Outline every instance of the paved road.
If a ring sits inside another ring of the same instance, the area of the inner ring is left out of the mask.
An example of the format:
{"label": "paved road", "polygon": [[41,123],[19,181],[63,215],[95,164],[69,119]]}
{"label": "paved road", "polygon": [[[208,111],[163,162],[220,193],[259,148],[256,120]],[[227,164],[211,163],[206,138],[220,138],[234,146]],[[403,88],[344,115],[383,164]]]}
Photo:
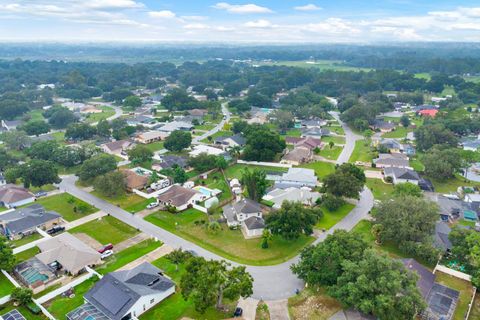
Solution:
{"label": "paved road", "polygon": [[335,111],[330,111],[329,114],[333,116],[341,125],[345,132],[345,134],[346,142],[342,151],[337,160],[337,163],[340,164],[347,162],[348,162],[351,155],[352,154],[355,147],[355,141],[363,139],[363,137],[353,132],[345,123],[340,120],[339,113]]}
{"label": "paved road", "polygon": [[199,136],[193,138],[192,143],[193,144],[202,144],[201,140],[203,140],[212,135],[223,129],[224,124],[229,122],[231,117],[231,113],[229,111],[227,107],[228,102],[224,102],[221,107],[222,109],[223,118],[221,122],[214,127],[214,128],[203,134]]}

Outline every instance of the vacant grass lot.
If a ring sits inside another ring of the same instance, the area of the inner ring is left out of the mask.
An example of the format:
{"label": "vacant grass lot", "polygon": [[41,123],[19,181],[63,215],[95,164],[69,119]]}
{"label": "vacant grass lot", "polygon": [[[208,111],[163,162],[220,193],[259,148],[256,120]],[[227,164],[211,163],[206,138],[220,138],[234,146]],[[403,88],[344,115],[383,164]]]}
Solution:
{"label": "vacant grass lot", "polygon": [[242,175],[242,171],[246,168],[250,170],[259,169],[259,170],[263,170],[268,173],[269,172],[287,172],[288,170],[287,168],[269,167],[240,164],[236,164],[232,166],[230,166],[224,170],[224,173],[227,178],[230,179],[234,178],[241,179]]}
{"label": "vacant grass lot", "polygon": [[335,146],[331,148],[329,146],[325,146],[322,150],[321,149],[317,155],[318,155],[327,159],[332,160],[337,160],[343,149],[342,147],[336,146]]}
{"label": "vacant grass lot", "polygon": [[62,215],[63,218],[68,221],[73,221],[98,211],[98,209],[83,201],[67,193],[63,193],[51,196],[40,198],[35,202],[42,205],[48,210],[54,211]]}
{"label": "vacant grass lot", "polygon": [[300,319],[325,320],[329,319],[332,315],[341,310],[341,304],[335,299],[327,295],[324,289],[307,288],[299,294],[288,299],[288,310],[291,319]]}
{"label": "vacant grass lot", "polygon": [[355,147],[351,156],[349,160],[349,162],[353,163],[357,161],[363,161],[361,162],[371,163],[373,158],[374,158],[374,152],[372,152],[371,147],[367,141],[363,140],[359,140],[355,142]]}
{"label": "vacant grass lot", "polygon": [[66,314],[72,311],[80,306],[84,303],[83,295],[91,289],[98,280],[98,277],[93,277],[89,279],[74,287],[75,297],[71,298],[58,296],[52,300],[44,304],[48,311],[57,319],[62,320],[66,319]]}
{"label": "vacant grass lot", "polygon": [[[0,272],[0,298],[6,296],[10,294],[14,287],[14,285],[5,277],[3,273]],[[1,314],[2,314],[1,310],[0,313]]]}
{"label": "vacant grass lot", "polygon": [[336,144],[344,144],[346,143],[346,139],[344,137],[336,136],[323,136],[321,139],[321,141],[327,144],[330,142],[332,142]]}
{"label": "vacant grass lot", "polygon": [[381,136],[384,138],[406,138],[408,132],[412,131],[402,126],[397,126],[393,131],[385,133]]}
{"label": "vacant grass lot", "polygon": [[212,320],[228,318],[234,312],[223,313],[213,308],[208,308],[204,314],[200,314],[195,311],[195,306],[192,300],[184,300],[179,287],[180,280],[185,271],[185,265],[180,264],[177,271],[175,265],[166,258],[163,257],[153,262],[153,264],[165,272],[176,284],[176,293],[171,296],[141,316],[139,320],[172,320],[188,318],[193,319]]}
{"label": "vacant grass lot", "polygon": [[[436,282],[456,290],[460,292],[460,296],[453,318],[455,320],[463,320],[465,316],[472,298],[473,290],[471,283],[449,275],[442,272],[436,272]],[[479,318],[474,318],[470,317],[470,319],[477,319]]]}
{"label": "vacant grass lot", "polygon": [[153,152],[158,151],[164,149],[164,141],[158,141],[149,144],[143,145],[147,148]]}
{"label": "vacant grass lot", "polygon": [[320,180],[326,176],[334,172],[335,170],[335,165],[331,163],[327,162],[323,162],[317,161],[319,162],[314,162],[302,165],[299,167],[312,169],[314,170],[316,175]]}
{"label": "vacant grass lot", "polygon": [[98,220],[92,221],[69,230],[70,233],[85,233],[99,242],[103,244],[107,244],[109,243],[116,244],[121,242],[134,236],[139,233],[136,229],[115,218],[111,216],[106,216]]}
{"label": "vacant grass lot", "polygon": [[98,192],[92,191],[91,193],[97,197],[109,202],[115,205],[120,207],[125,210],[132,213],[137,212],[144,209],[148,203],[152,202],[151,201],[132,193],[133,194],[125,194],[121,196],[117,197],[109,197],[105,196]]}
{"label": "vacant grass lot", "polygon": [[456,192],[458,188],[459,187],[466,186],[475,187],[473,186],[479,187],[480,183],[476,183],[471,181],[464,178],[459,175],[458,175],[454,178],[453,178],[443,181],[432,179],[431,180],[434,186],[435,190],[435,192],[442,193],[449,193]]}
{"label": "vacant grass lot", "polygon": [[231,131],[227,131],[221,130],[217,132],[206,138],[200,141],[204,143],[209,143],[214,141],[216,138],[224,136],[232,136],[233,134],[233,132]]}
{"label": "vacant grass lot", "polygon": [[86,117],[85,122],[88,123],[93,123],[98,122],[102,120],[104,120],[114,115],[115,113],[114,109],[110,107],[106,106],[102,106],[99,108],[103,111],[100,113],[96,113],[88,114]]}
{"label": "vacant grass lot", "polygon": [[345,217],[355,206],[349,203],[346,203],[338,209],[334,211],[330,211],[322,206],[322,210],[324,214],[323,216],[316,225],[315,227],[319,229],[323,229],[328,230]]}
{"label": "vacant grass lot", "polygon": [[385,183],[380,179],[367,178],[367,182],[366,183],[367,187],[371,190],[373,194],[375,199],[382,201],[390,199],[394,190],[394,188],[393,184],[387,184]]}
{"label": "vacant grass lot", "polygon": [[261,238],[246,240],[240,230],[230,230],[226,225],[222,225],[222,229],[215,233],[206,230],[205,225],[198,225],[194,222],[208,219],[205,214],[193,209],[189,209],[181,213],[176,214],[160,211],[146,217],[145,220],[162,228],[178,235],[228,259],[241,263],[253,265],[271,265],[280,263],[286,261],[294,256],[303,248],[314,240],[314,238],[303,236],[296,240],[292,241],[285,240],[278,236],[273,236],[268,249],[261,249]]}
{"label": "vacant grass lot", "polygon": [[113,256],[109,257],[106,263],[97,268],[97,272],[101,274],[106,274],[114,271],[126,265],[131,262],[136,260],[158,248],[162,245],[162,242],[152,239],[148,239],[119,252],[115,252]]}
{"label": "vacant grass lot", "polygon": [[345,133],[343,127],[339,125],[329,125],[324,127],[324,128],[330,130],[330,131],[340,135],[344,135]]}

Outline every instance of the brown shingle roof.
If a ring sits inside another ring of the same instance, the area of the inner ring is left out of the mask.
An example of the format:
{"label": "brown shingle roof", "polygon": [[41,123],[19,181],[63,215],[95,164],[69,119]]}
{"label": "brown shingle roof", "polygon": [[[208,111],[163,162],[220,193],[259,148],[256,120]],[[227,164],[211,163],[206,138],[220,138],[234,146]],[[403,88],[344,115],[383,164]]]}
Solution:
{"label": "brown shingle roof", "polygon": [[0,202],[7,203],[13,203],[33,197],[33,194],[28,191],[27,189],[11,184],[6,184],[8,185],[1,186],[0,189]]}
{"label": "brown shingle roof", "polygon": [[192,189],[185,188],[177,185],[173,185],[170,189],[163,193],[158,196],[159,201],[170,204],[177,207],[184,205],[194,196],[199,192]]}
{"label": "brown shingle roof", "polygon": [[139,175],[134,172],[130,170],[125,170],[121,172],[125,175],[126,185],[128,189],[142,189],[147,185],[148,181],[148,177]]}

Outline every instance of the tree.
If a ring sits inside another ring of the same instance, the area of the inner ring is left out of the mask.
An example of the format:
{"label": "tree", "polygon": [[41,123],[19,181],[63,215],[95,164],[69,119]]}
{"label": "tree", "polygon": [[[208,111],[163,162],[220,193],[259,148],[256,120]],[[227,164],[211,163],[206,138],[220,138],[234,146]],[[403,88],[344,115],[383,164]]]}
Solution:
{"label": "tree", "polygon": [[126,97],[123,102],[123,106],[127,108],[135,109],[139,108],[142,104],[142,100],[138,97],[133,95]]}
{"label": "tree", "polygon": [[111,126],[107,120],[104,119],[99,121],[96,127],[96,132],[99,136],[104,137],[110,137],[111,133]]}
{"label": "tree", "polygon": [[343,174],[352,176],[352,177],[361,182],[364,183],[366,182],[366,177],[364,171],[360,168],[350,163],[344,163],[336,168],[336,172],[339,173],[343,173]]}
{"label": "tree", "polygon": [[188,176],[184,169],[177,165],[174,165],[173,170],[173,174],[172,176],[175,183],[179,183],[181,184],[185,183],[188,179]]}
{"label": "tree", "polygon": [[16,263],[16,259],[13,253],[13,250],[10,244],[4,236],[0,236],[0,268],[9,272],[12,271]]}
{"label": "tree", "polygon": [[467,272],[472,275],[472,282],[474,286],[478,287],[480,284],[480,235],[476,230],[454,227],[448,236],[452,244],[451,254],[453,259],[463,266],[464,266]]}
{"label": "tree", "polygon": [[341,276],[343,272],[342,265],[343,261],[359,261],[362,257],[364,251],[369,247],[363,238],[353,233],[348,232],[344,230],[337,230],[332,234],[327,236],[326,240],[316,245],[305,248],[300,255],[300,261],[291,267],[293,272],[310,285],[319,286],[330,286],[336,284],[337,278]]}
{"label": "tree", "polygon": [[130,161],[135,164],[143,163],[148,161],[151,160],[154,154],[149,148],[143,145],[138,144],[133,148],[127,151],[128,156]]}
{"label": "tree", "polygon": [[267,249],[269,247],[268,240],[269,242],[272,238],[272,235],[269,229],[264,229],[262,233],[262,239],[261,246],[263,249]]}
{"label": "tree", "polygon": [[321,199],[321,203],[327,210],[332,211],[330,212],[335,211],[345,204],[345,200],[340,197],[328,193],[323,195]]}
{"label": "tree", "polygon": [[364,172],[359,168],[349,163],[345,163],[338,167],[337,167],[335,172],[325,177],[323,181],[323,191],[338,197],[359,198],[359,195],[363,188],[366,178]]}
{"label": "tree", "polygon": [[96,191],[100,192],[103,195],[109,197],[117,197],[121,196],[125,194],[126,183],[124,174],[119,171],[113,171],[97,177],[94,180],[93,185]]}
{"label": "tree", "polygon": [[418,276],[404,268],[402,263],[372,249],[364,250],[362,259],[358,261],[352,261],[346,260],[342,263],[343,273],[338,278],[336,284],[328,288],[328,293],[347,307],[354,308],[366,314],[371,314],[381,319],[388,319],[397,320],[412,319],[424,309],[426,305],[416,285]]}
{"label": "tree", "polygon": [[275,211],[266,216],[266,226],[273,234],[277,234],[288,240],[297,239],[301,234],[309,235],[313,233],[313,227],[322,216],[323,214],[320,209],[305,208],[301,202],[295,202],[283,201],[281,208],[277,211]]}
{"label": "tree", "polygon": [[206,153],[202,153],[197,156],[193,158],[189,158],[188,165],[196,170],[196,171],[201,172],[205,172],[212,169],[216,168],[217,164],[217,160],[218,156],[213,155],[209,155]]}
{"label": "tree", "polygon": [[406,128],[409,127],[410,123],[411,123],[410,118],[406,115],[402,115],[401,119],[400,117],[400,122],[402,126]]}
{"label": "tree", "polygon": [[275,124],[277,125],[281,132],[285,132],[289,128],[293,127],[294,123],[294,117],[292,113],[288,111],[284,110],[277,109],[269,115],[269,119]]}
{"label": "tree", "polygon": [[167,150],[178,152],[190,146],[192,141],[192,137],[190,132],[188,132],[180,130],[175,130],[177,131],[174,131],[167,137],[165,141],[164,146]]}
{"label": "tree", "polygon": [[423,156],[422,161],[425,166],[425,174],[430,177],[438,180],[443,181],[454,177],[455,172],[457,172],[462,166],[462,159],[457,149],[452,148],[442,149],[437,148],[433,148]]}
{"label": "tree", "polygon": [[10,131],[6,132],[1,135],[1,139],[9,149],[14,150],[20,150],[26,146],[30,141],[30,139],[27,134],[23,131],[19,131],[15,130],[14,131]]}
{"label": "tree", "polygon": [[32,120],[28,122],[21,126],[21,130],[25,131],[28,135],[35,135],[37,136],[44,133],[48,133],[50,131],[50,127],[48,123],[42,120]]}
{"label": "tree", "polygon": [[34,159],[20,166],[18,172],[19,176],[23,181],[25,187],[29,187],[32,186],[36,187],[40,187],[47,184],[59,183],[61,180],[58,175],[58,171],[54,164],[50,161],[41,160],[37,159]]}
{"label": "tree", "polygon": [[396,197],[389,201],[385,201],[380,204],[375,215],[375,224],[382,224],[381,242],[390,241],[396,244],[402,252],[409,254],[416,255],[434,263],[438,257],[438,252],[431,250],[432,246],[432,237],[434,233],[436,221],[438,220],[438,207],[435,203],[413,196]]}
{"label": "tree", "polygon": [[107,173],[116,169],[117,165],[115,158],[113,156],[106,154],[99,154],[85,161],[80,168],[77,174],[82,181],[89,181],[96,177]]}
{"label": "tree", "polygon": [[478,162],[480,162],[480,153],[478,152],[473,151],[469,150],[461,150],[460,152],[461,164],[461,168],[462,168],[464,172],[464,176],[466,176],[469,168],[474,164]]}
{"label": "tree", "polygon": [[246,187],[248,197],[253,200],[260,201],[265,194],[268,187],[268,183],[266,179],[266,172],[258,169],[250,170],[246,167],[242,172],[242,176],[241,180],[242,184]]}
{"label": "tree", "polygon": [[208,261],[201,257],[192,257],[187,262],[186,267],[186,271],[181,278],[180,285],[182,289],[182,294],[185,299],[192,299],[198,312],[204,313],[208,307],[216,306],[219,310],[222,306],[224,297],[233,301],[241,297],[245,298],[249,296],[253,293],[253,279],[244,266],[232,267],[225,261],[218,261],[212,260]]}
{"label": "tree", "polygon": [[11,294],[11,299],[19,304],[24,306],[28,304],[32,301],[33,294],[32,290],[28,288],[17,287],[15,288],[14,288]]}
{"label": "tree", "polygon": [[410,183],[406,182],[408,183],[401,183],[394,186],[394,190],[393,194],[396,196],[405,196],[422,197],[422,192],[421,188],[417,185]]}
{"label": "tree", "polygon": [[235,134],[239,133],[243,133],[248,126],[248,123],[245,121],[234,121],[231,129]]}
{"label": "tree", "polygon": [[453,132],[449,130],[442,124],[426,124],[416,129],[414,133],[416,140],[417,147],[420,151],[424,151],[429,149],[435,145],[446,145],[452,147],[456,147],[458,144],[458,139]]}
{"label": "tree", "polygon": [[59,129],[66,128],[68,125],[77,121],[77,119],[73,112],[63,107],[58,107],[56,108],[51,108],[53,109],[53,113],[49,114],[48,121],[50,125],[54,128]]}
{"label": "tree", "polygon": [[0,148],[0,171],[3,171],[8,167],[16,163],[15,158],[10,155],[3,147],[1,150]]}
{"label": "tree", "polygon": [[90,139],[96,134],[96,129],[88,124],[86,123],[73,123],[69,125],[68,126],[65,133],[65,138],[68,139],[75,141],[89,140]]}
{"label": "tree", "polygon": [[270,130],[267,126],[255,124],[249,126],[245,129],[246,143],[243,156],[246,160],[257,161],[273,161],[278,153],[282,153],[286,146],[285,141],[281,139],[279,134]]}
{"label": "tree", "polygon": [[168,260],[170,260],[174,265],[175,263],[176,271],[178,271],[178,265],[185,262],[192,257],[191,253],[187,251],[183,251],[180,247],[180,249],[176,249],[171,252],[165,256]]}

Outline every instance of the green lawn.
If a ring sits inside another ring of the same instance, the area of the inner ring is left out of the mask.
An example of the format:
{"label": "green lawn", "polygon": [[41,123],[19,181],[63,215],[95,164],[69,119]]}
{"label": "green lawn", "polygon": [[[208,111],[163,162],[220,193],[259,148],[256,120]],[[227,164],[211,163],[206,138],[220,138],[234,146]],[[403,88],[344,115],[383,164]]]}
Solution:
{"label": "green lawn", "polygon": [[14,288],[15,286],[6,278],[4,274],[0,272],[0,298],[5,296],[9,295]]}
{"label": "green lawn", "polygon": [[127,194],[117,197],[109,197],[105,196],[98,192],[92,191],[91,193],[96,196],[117,206],[118,206],[127,211],[133,213],[143,210],[152,200],[143,198],[136,194]]}
{"label": "green lawn", "polygon": [[208,308],[204,314],[200,314],[195,311],[195,306],[192,300],[184,300],[181,294],[181,292],[178,286],[180,282],[181,276],[185,273],[185,269],[184,265],[179,265],[177,272],[176,266],[166,258],[163,257],[153,262],[153,264],[165,272],[177,285],[177,289],[176,293],[165,300],[141,316],[140,315],[140,320],[174,320],[186,318],[193,319],[211,320],[224,319],[230,317],[233,312],[223,313],[213,308]]}
{"label": "green lawn", "polygon": [[327,144],[331,141],[335,143],[336,144],[345,144],[346,142],[345,138],[344,137],[334,136],[323,136],[321,139],[321,141]]}
{"label": "green lawn", "polygon": [[431,79],[431,75],[428,73],[416,73],[414,76],[415,78],[422,79],[429,81]]}
{"label": "green lawn", "polygon": [[321,150],[316,154],[330,160],[337,160],[343,149],[344,148],[337,146],[333,146],[335,147],[331,148],[327,145]]}
{"label": "green lawn", "polygon": [[37,254],[40,253],[40,249],[36,246],[34,247],[18,253],[16,254],[15,255],[18,264],[19,263],[25,261],[33,257]]}
{"label": "green lawn", "polygon": [[114,271],[126,265],[131,262],[136,260],[158,248],[163,244],[159,241],[156,241],[152,239],[148,239],[119,252],[115,252],[113,256],[109,257],[106,263],[97,268],[97,272],[101,274],[106,274],[110,272]]}
{"label": "green lawn", "polygon": [[23,306],[16,306],[12,303],[14,302],[10,302],[0,306],[0,314],[4,314],[15,309],[19,311],[27,320],[46,320],[47,318],[41,313],[37,315],[32,313],[27,307]]}
{"label": "green lawn", "polygon": [[57,141],[62,142],[65,140],[65,133],[63,132],[56,132],[51,134],[53,138]]}
{"label": "green lawn", "polygon": [[201,124],[203,125],[198,125],[194,127],[194,130],[201,130],[208,131],[214,128],[216,126],[213,124]]}
{"label": "green lawn", "polygon": [[92,221],[74,228],[69,231],[71,233],[84,233],[95,239],[99,242],[103,244],[109,244],[107,243],[117,244],[121,242],[134,236],[139,233],[136,229],[111,216],[106,216],[98,220]]}
{"label": "green lawn", "polygon": [[372,152],[371,147],[367,141],[363,140],[359,140],[355,142],[355,147],[351,156],[349,160],[349,162],[353,163],[357,161],[359,161],[367,163],[371,163],[373,158],[374,158],[374,152]]}
{"label": "green lawn", "polygon": [[62,283],[59,283],[52,285],[47,288],[46,289],[39,292],[38,293],[33,295],[34,298],[37,299],[53,291],[62,287]]}
{"label": "green lawn", "polygon": [[[206,138],[200,141],[204,143],[208,143],[211,141],[213,142],[215,139],[216,138],[223,136],[229,136],[233,135],[233,132],[231,131],[227,131],[221,130],[217,132]],[[212,139],[209,139],[210,138]]]}
{"label": "green lawn", "polygon": [[469,317],[468,320],[473,320],[480,319],[480,295],[478,294],[476,294],[476,296],[473,302],[473,306]]}
{"label": "green lawn", "polygon": [[225,176],[229,179],[235,178],[240,179],[242,176],[242,170],[246,168],[250,170],[257,169],[263,170],[267,172],[287,172],[288,170],[287,168],[271,167],[259,166],[240,164],[236,164],[232,166],[230,166],[224,170],[224,172]]}
{"label": "green lawn", "polygon": [[61,214],[64,219],[68,221],[73,221],[98,211],[98,209],[83,201],[67,193],[62,193],[51,196],[39,198],[36,203],[43,205],[47,210],[51,210]]}
{"label": "green lawn", "polygon": [[387,184],[385,183],[380,179],[367,178],[367,182],[366,183],[367,187],[371,190],[373,194],[375,199],[382,201],[390,199],[392,195],[394,188],[393,184]]}
{"label": "green lawn", "polygon": [[11,241],[10,243],[11,243],[13,247],[20,247],[26,244],[42,238],[42,236],[38,233],[34,233],[34,234],[24,237],[20,239]]}
{"label": "green lawn", "polygon": [[147,148],[153,152],[158,151],[164,149],[164,141],[157,141],[152,143],[144,145]]}
{"label": "green lawn", "polygon": [[51,314],[57,319],[62,320],[66,320],[66,314],[83,305],[84,301],[83,295],[91,289],[98,280],[98,277],[93,277],[86,280],[80,284],[74,287],[75,297],[71,298],[58,296],[49,302],[44,305]]}
{"label": "green lawn", "polygon": [[441,181],[433,179],[430,179],[432,182],[434,186],[435,190],[435,192],[442,193],[449,193],[456,192],[458,188],[458,187],[467,186],[472,186],[470,187],[476,186],[480,186],[480,183],[476,183],[466,179],[458,175],[454,178],[452,178],[445,181]]}
{"label": "green lawn", "polygon": [[324,128],[330,130],[332,132],[336,133],[340,135],[344,135],[345,133],[343,127],[339,125],[329,125],[324,127]]}
{"label": "green lawn", "polygon": [[114,115],[115,114],[115,110],[112,108],[107,106],[103,106],[99,108],[103,111],[100,113],[96,113],[88,114],[86,117],[85,122],[88,123],[93,123],[98,122],[102,120],[106,119]]}
{"label": "green lawn", "polygon": [[290,129],[285,132],[284,136],[295,137],[301,137],[302,132],[301,131],[300,129],[296,128],[294,129]]}
{"label": "green lawn", "polygon": [[332,163],[327,162],[323,162],[317,161],[319,162],[314,162],[302,165],[299,167],[312,169],[314,170],[316,175],[320,180],[326,176],[334,172],[335,170],[335,165]]}
{"label": "green lawn", "polygon": [[323,216],[316,225],[315,227],[319,229],[323,229],[328,230],[344,218],[355,206],[349,203],[345,204],[335,211],[330,211],[322,206],[322,210],[324,214]]}
{"label": "green lawn", "polygon": [[[466,313],[468,309],[473,294],[472,287],[471,283],[449,275],[442,272],[436,272],[436,282],[456,290],[460,292],[460,296],[458,302],[453,318],[455,320],[463,320]],[[472,319],[479,319],[477,318],[469,317]]]}
{"label": "green lawn", "polygon": [[338,60],[318,60],[314,62],[301,61],[279,61],[273,62],[255,61],[255,64],[266,65],[279,65],[295,67],[308,68],[316,68],[323,71],[327,70],[342,71],[355,71],[353,72],[365,71],[367,72],[373,70],[369,68],[354,67],[346,65],[342,61]]}
{"label": "green lawn", "polygon": [[166,230],[176,234],[205,248],[206,249],[231,260],[241,263],[253,265],[271,265],[280,263],[286,261],[296,255],[303,248],[314,240],[314,238],[303,236],[294,241],[287,241],[275,235],[269,243],[269,249],[261,249],[261,239],[254,239],[246,240],[240,230],[230,230],[226,225],[222,225],[222,230],[216,233],[209,232],[204,225],[196,224],[195,221],[208,220],[205,214],[193,209],[190,209],[178,214],[174,214],[160,211],[146,217],[145,220],[150,222]]}
{"label": "green lawn", "polygon": [[410,159],[409,163],[412,168],[416,171],[419,172],[423,172],[425,170],[425,166],[423,164],[418,158],[413,158],[415,159]]}
{"label": "green lawn", "polygon": [[393,131],[386,133],[385,133],[381,136],[384,138],[406,138],[407,134],[410,130],[402,126],[397,126]]}
{"label": "green lawn", "polygon": [[30,117],[30,121],[34,121],[43,120],[45,119],[43,115],[43,110],[41,109],[35,109],[30,111],[25,115]]}

